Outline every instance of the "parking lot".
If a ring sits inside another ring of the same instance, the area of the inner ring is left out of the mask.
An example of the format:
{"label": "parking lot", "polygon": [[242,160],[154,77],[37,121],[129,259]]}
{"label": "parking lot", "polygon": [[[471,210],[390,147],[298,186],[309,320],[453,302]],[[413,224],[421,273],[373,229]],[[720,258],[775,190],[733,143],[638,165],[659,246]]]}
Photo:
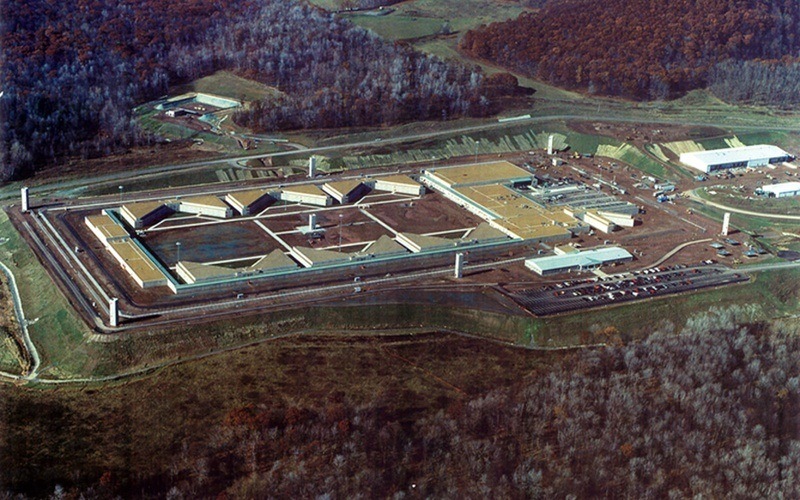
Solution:
{"label": "parking lot", "polygon": [[647,269],[604,278],[595,277],[549,284],[537,289],[524,290],[511,295],[517,302],[536,315],[548,315],[652,297],[659,297],[709,287],[747,281],[749,277],[726,267],[709,264],[689,267],[681,265]]}

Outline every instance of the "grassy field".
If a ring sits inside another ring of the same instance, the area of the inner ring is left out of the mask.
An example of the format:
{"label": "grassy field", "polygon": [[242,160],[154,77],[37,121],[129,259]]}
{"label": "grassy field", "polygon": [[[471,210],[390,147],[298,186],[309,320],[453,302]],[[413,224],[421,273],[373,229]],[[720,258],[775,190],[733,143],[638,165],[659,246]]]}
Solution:
{"label": "grassy field", "polygon": [[189,92],[198,92],[209,93],[240,100],[247,101],[254,101],[276,96],[282,93],[275,88],[253,80],[243,78],[227,71],[217,71],[211,75],[201,78],[190,83],[173,88],[170,92],[172,94],[181,94]]}
{"label": "grassy field", "polygon": [[357,14],[345,16],[357,25],[371,30],[384,38],[396,40],[410,39],[429,36],[439,33],[443,24],[441,20],[432,18],[411,16],[400,14],[392,14],[384,16],[380,16]]}
{"label": "grassy field", "polygon": [[[720,186],[715,186],[701,189],[696,191],[697,195],[701,198],[734,208],[751,211],[759,213],[784,215],[800,215],[800,199],[793,197],[778,198],[750,197],[736,191]],[[793,224],[787,221],[783,224]]]}
{"label": "grassy field", "polygon": [[52,375],[62,374],[82,373],[91,362],[91,357],[85,348],[85,334],[89,332],[81,320],[76,316],[71,306],[60,292],[28,246],[12,226],[5,212],[0,211],[0,234],[9,240],[0,247],[0,259],[14,272],[26,316],[29,322],[29,331],[42,359],[42,369],[48,369]]}

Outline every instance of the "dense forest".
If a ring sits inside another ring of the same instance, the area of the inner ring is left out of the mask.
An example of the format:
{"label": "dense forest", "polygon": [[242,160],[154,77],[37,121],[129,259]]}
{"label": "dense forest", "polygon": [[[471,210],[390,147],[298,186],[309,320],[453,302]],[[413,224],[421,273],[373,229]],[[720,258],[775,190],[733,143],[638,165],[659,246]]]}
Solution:
{"label": "dense forest", "polygon": [[785,105],[800,102],[797,83],[800,78],[800,4],[795,0],[612,0],[601,2],[593,0],[566,0],[562,2],[550,2],[541,13],[525,13],[514,20],[482,26],[465,34],[460,47],[471,56],[494,61],[527,75],[540,78],[558,85],[585,90],[591,93],[646,99],[663,99],[677,96],[689,90],[709,86],[726,99]]}
{"label": "dense forest", "polygon": [[[121,456],[98,456],[96,432],[104,425],[122,425],[132,440],[146,432],[123,413],[112,417],[91,409],[88,419],[54,402],[47,405],[14,397],[0,403],[0,409],[9,419],[25,413],[28,432],[54,427],[48,440],[32,441],[27,433],[7,434],[0,483],[25,484],[17,463],[23,457],[35,457],[37,463],[50,464],[47,481],[53,481],[58,458],[83,456],[101,465],[99,471],[83,470],[62,478],[61,494],[94,498],[132,491],[141,497],[193,498],[226,494],[220,498],[403,498],[408,497],[463,498],[799,498],[800,490],[800,336],[739,321],[748,315],[746,308],[731,308],[691,317],[682,333],[657,332],[641,343],[582,350],[563,356],[545,369],[515,372],[511,382],[467,396],[448,397],[428,408],[414,410],[414,419],[396,408],[407,397],[401,392],[376,393],[370,401],[355,403],[348,398],[348,386],[360,383],[352,379],[316,402],[293,404],[294,396],[271,396],[258,403],[233,403],[196,436],[159,426],[159,434],[175,433],[175,441],[165,439],[170,461],[156,477],[124,468],[134,458],[119,440],[110,448]],[[198,415],[206,412],[196,401],[175,411]],[[31,469],[30,483],[42,487],[41,470]],[[85,427],[78,445],[72,437],[76,425]],[[91,476],[93,485],[79,484]],[[147,400],[135,404],[157,406]],[[473,348],[469,356],[483,355]]]}
{"label": "dense forest", "polygon": [[141,1],[102,2],[94,0],[9,0],[3,3],[0,24],[2,96],[0,100],[0,181],[28,174],[38,165],[64,155],[102,155],[124,146],[155,140],[137,128],[130,110],[135,104],[163,95],[170,85],[185,82],[223,68],[280,88],[287,96],[275,106],[262,105],[240,117],[245,123],[263,129],[281,127],[320,127],[392,123],[411,118],[440,118],[488,112],[489,103],[482,93],[482,75],[473,70],[443,62],[390,43],[339,18],[295,0],[239,1],[225,4],[212,0]]}

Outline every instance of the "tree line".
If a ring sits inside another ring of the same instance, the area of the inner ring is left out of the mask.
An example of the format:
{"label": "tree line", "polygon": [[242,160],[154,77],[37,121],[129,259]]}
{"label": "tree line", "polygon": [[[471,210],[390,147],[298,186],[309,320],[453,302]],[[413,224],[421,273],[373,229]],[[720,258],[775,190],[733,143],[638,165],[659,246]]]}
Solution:
{"label": "tree line", "polygon": [[382,40],[370,32],[297,0],[238,1],[224,5],[214,0],[128,1],[111,3],[83,0],[52,2],[45,0],[9,0],[3,4],[0,22],[2,96],[0,100],[0,181],[31,174],[40,165],[66,155],[94,156],[108,154],[122,147],[158,140],[138,128],[130,110],[135,104],[164,95],[170,86],[203,76],[220,69],[231,69],[242,75],[280,88],[286,96],[272,105],[263,102],[239,116],[243,123],[262,129],[290,127],[319,127],[394,123],[415,117],[440,119],[488,112],[491,102],[482,94],[482,76],[478,71],[438,60]]}
{"label": "tree line", "polygon": [[[172,443],[172,462],[157,476],[137,476],[126,470],[110,470],[111,479],[70,491],[85,498],[100,498],[133,490],[144,496],[176,498],[222,495],[240,498],[386,498],[425,497],[448,498],[684,498],[688,497],[795,498],[800,494],[800,339],[796,331],[745,323],[753,314],[747,307],[733,307],[692,316],[680,333],[656,332],[644,342],[578,351],[547,368],[519,378],[516,383],[455,399],[412,420],[393,409],[403,394],[379,393],[370,401],[353,404],[344,393],[331,393],[314,403],[296,405],[281,399],[268,399],[262,404],[233,405],[200,436],[184,436],[182,442]],[[50,409],[42,414],[66,425],[72,417]]]}
{"label": "tree line", "polygon": [[[587,0],[568,0],[563,2],[549,2],[540,13],[524,13],[514,20],[482,26],[467,33],[462,40],[460,48],[472,56],[493,61],[522,73],[559,85],[605,95],[616,95],[640,99],[664,99],[678,96],[690,90],[710,85],[732,99],[747,100],[750,93],[736,82],[740,70],[747,72],[752,86],[768,82],[776,89],[756,97],[767,102],[799,102],[798,93],[778,88],[780,83],[794,77],[800,54],[800,4],[792,0],[681,0],[666,2],[647,0],[613,0],[602,2]],[[767,69],[786,73],[787,79],[770,82]]]}

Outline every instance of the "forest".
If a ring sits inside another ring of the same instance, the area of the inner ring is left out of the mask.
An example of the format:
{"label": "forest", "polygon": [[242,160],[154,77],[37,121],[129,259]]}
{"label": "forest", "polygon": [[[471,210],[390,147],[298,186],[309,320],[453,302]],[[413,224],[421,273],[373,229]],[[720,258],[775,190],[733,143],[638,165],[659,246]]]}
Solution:
{"label": "forest", "polygon": [[[27,427],[34,431],[48,425],[57,427],[48,440],[32,442],[22,431],[5,435],[6,456],[1,455],[0,484],[6,484],[8,499],[16,493],[12,485],[42,484],[41,476],[25,478],[15,461],[30,455],[41,463],[84,455],[101,464],[99,470],[64,475],[58,493],[92,499],[135,490],[140,497],[194,498],[211,496],[241,498],[400,498],[411,497],[458,498],[795,498],[800,497],[800,342],[796,330],[740,322],[749,315],[746,307],[735,306],[692,316],[681,332],[655,332],[646,341],[570,352],[545,368],[513,374],[514,381],[467,396],[453,395],[414,411],[414,419],[397,409],[404,393],[377,393],[368,401],[352,402],[347,384],[314,402],[299,404],[274,396],[259,403],[233,403],[196,436],[177,430],[175,440],[162,443],[172,451],[168,463],[154,476],[124,469],[134,458],[118,440],[110,448],[123,456],[98,456],[100,439],[95,436],[102,424],[122,426],[133,440],[144,433],[124,413],[111,418],[93,409],[89,420],[56,401],[44,404],[13,397],[0,402],[0,410],[10,419],[25,413]],[[80,447],[70,440],[76,425],[86,426]],[[67,484],[78,477],[94,477],[90,484]],[[481,349],[472,349],[470,356],[482,356]]]}
{"label": "forest", "polygon": [[724,99],[789,106],[800,101],[796,83],[800,78],[800,3],[793,0],[680,0],[674,1],[644,0],[566,0],[562,2],[549,2],[540,13],[524,13],[514,20],[482,26],[464,35],[459,47],[470,56],[495,62],[526,75],[569,88],[584,90],[588,93],[654,100],[673,98],[693,89],[709,87]]}
{"label": "forest", "polygon": [[411,119],[439,119],[490,112],[490,101],[483,94],[482,75],[475,70],[445,62],[384,41],[372,33],[297,0],[240,1],[225,4],[212,0],[140,1],[126,0],[111,3],[94,0],[7,0],[0,18],[0,86],[0,181],[30,175],[38,166],[66,155],[94,156],[108,154],[121,148],[158,140],[139,129],[132,117],[132,106],[165,94],[170,86],[225,69],[279,88],[286,96],[278,103],[264,103],[238,117],[247,125],[261,129],[379,125]]}

